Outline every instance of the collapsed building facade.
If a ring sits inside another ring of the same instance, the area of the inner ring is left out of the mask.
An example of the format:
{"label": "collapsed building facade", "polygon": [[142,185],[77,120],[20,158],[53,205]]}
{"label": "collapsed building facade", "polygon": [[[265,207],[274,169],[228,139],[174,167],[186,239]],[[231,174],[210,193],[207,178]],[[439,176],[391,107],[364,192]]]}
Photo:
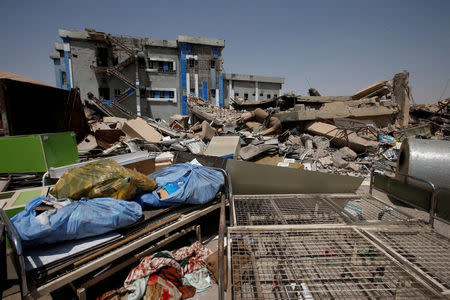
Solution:
{"label": "collapsed building facade", "polygon": [[[187,111],[186,96],[191,95],[201,97],[215,105],[222,107],[228,103],[230,92],[224,97],[224,84],[232,84],[232,80],[237,74],[223,74],[223,61],[222,52],[225,46],[225,40],[209,38],[178,35],[177,40],[162,40],[150,38],[134,38],[117,36],[89,29],[82,31],[59,29],[59,35],[64,42],[55,44],[56,52],[52,52],[49,57],[54,61],[56,84],[59,88],[69,89],[74,87],[79,88],[83,100],[89,92],[95,97],[103,100],[108,103],[112,101],[120,103],[128,110],[139,115],[143,115],[156,119],[168,120],[171,115],[179,113],[186,115]],[[284,78],[273,78],[270,86],[270,77],[264,77],[261,89],[268,89],[262,96],[269,97],[279,94]],[[242,85],[254,85],[253,75],[241,75],[249,78]],[[242,81],[235,81],[235,90]],[[260,94],[257,87],[253,95]]]}

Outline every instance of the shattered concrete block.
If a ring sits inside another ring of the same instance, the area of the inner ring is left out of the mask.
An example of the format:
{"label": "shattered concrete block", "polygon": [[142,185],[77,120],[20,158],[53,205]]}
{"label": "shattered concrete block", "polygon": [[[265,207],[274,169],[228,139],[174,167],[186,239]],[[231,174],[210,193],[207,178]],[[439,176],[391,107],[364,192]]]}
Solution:
{"label": "shattered concrete block", "polygon": [[361,99],[378,90],[382,88],[386,85],[388,81],[380,81],[367,87],[355,93],[352,97],[353,100],[357,100]]}
{"label": "shattered concrete block", "polygon": [[330,142],[326,137],[320,136],[314,136],[312,140],[314,145],[315,145],[317,149],[321,150],[329,148],[330,144]]}
{"label": "shattered concrete block", "polygon": [[226,157],[232,157],[236,158],[239,154],[240,146],[240,136],[213,136],[204,154],[209,156]]}
{"label": "shattered concrete block", "polygon": [[169,127],[175,128],[174,127],[174,123],[177,122],[180,126],[184,127],[181,129],[186,129],[188,128],[188,124],[189,116],[180,115],[176,114],[178,115],[172,115],[170,118],[169,123]]}
{"label": "shattered concrete block", "polygon": [[350,169],[351,169],[356,172],[360,171],[360,165],[357,164],[353,162],[350,162],[347,167]]}
{"label": "shattered concrete block", "polygon": [[313,149],[313,141],[310,139],[309,139],[305,141],[305,148],[309,150]]}
{"label": "shattered concrete block", "polygon": [[201,125],[202,129],[201,133],[200,134],[200,138],[204,140],[210,141],[213,137],[214,136],[216,131],[207,121],[203,121]]}
{"label": "shattered concrete block", "polygon": [[333,160],[328,156],[320,158],[319,159],[318,161],[323,165],[321,166],[327,166],[333,164]]}
{"label": "shattered concrete block", "polygon": [[277,149],[277,145],[269,145],[265,144],[255,145],[251,144],[247,146],[242,148],[239,153],[240,157],[244,160],[249,160],[263,153],[267,152],[271,150]]}
{"label": "shattered concrete block", "polygon": [[346,161],[339,155],[335,153],[332,156],[333,165],[339,168],[343,168],[347,167],[349,163]]}
{"label": "shattered concrete block", "polygon": [[348,147],[341,147],[336,153],[336,155],[338,155],[342,158],[348,160],[352,160],[356,159],[357,155],[356,152],[355,152]]}
{"label": "shattered concrete block", "polygon": [[127,121],[123,124],[122,131],[128,136],[132,138],[137,138],[142,139],[149,142],[158,142],[162,140],[162,135],[155,129],[151,126],[143,119],[138,117],[138,118],[131,120]]}
{"label": "shattered concrete block", "polygon": [[379,143],[375,141],[369,140],[359,136],[355,132],[348,130],[344,131],[333,125],[327,123],[321,122],[316,122],[307,127],[308,131],[314,134],[324,136],[331,140],[335,145],[340,146],[348,146],[353,150],[357,152],[373,151],[377,149],[379,145]]}

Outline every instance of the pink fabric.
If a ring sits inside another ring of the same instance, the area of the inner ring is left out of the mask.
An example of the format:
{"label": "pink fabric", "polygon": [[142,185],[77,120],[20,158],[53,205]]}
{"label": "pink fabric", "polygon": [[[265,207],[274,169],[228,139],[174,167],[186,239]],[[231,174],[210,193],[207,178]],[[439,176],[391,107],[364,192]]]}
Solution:
{"label": "pink fabric", "polygon": [[[179,249],[172,254],[173,259],[169,258],[148,256],[142,259],[141,263],[130,271],[124,283],[125,288],[129,289],[132,282],[137,279],[148,276],[156,272],[163,267],[174,267],[182,276],[187,273],[206,267],[205,259],[212,254],[212,251],[205,247],[198,241],[188,247],[184,247]],[[177,261],[181,261],[189,256],[189,262],[182,268]]]}

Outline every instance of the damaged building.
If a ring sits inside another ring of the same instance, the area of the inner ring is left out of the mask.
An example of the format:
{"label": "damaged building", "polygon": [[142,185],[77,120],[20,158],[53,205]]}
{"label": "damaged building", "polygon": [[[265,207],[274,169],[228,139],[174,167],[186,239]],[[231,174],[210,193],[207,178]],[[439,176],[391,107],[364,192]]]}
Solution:
{"label": "damaged building", "polygon": [[55,51],[50,54],[55,66],[56,85],[63,89],[79,88],[84,101],[88,93],[106,103],[117,102],[133,113],[156,119],[168,120],[172,114],[187,114],[187,106],[186,99],[188,95],[194,95],[222,107],[228,104],[232,89],[236,94],[248,95],[248,100],[276,97],[280,92],[284,79],[250,75],[224,74],[222,52],[225,46],[225,40],[201,37],[178,35],[177,40],[162,40],[151,38],[136,38],[117,36],[89,29],[82,31],[60,29],[59,34],[63,41],[55,43]]}

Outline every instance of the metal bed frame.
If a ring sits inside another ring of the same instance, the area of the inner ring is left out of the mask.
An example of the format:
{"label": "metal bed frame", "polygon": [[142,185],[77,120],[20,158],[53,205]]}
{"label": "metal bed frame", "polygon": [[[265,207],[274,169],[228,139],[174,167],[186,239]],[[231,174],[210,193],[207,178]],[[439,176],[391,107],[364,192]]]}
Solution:
{"label": "metal bed frame", "polygon": [[342,299],[440,299],[450,297],[450,240],[438,234],[424,222],[401,212],[368,194],[299,194],[295,195],[244,195],[234,196],[230,204],[230,225],[227,236],[227,287],[219,291],[219,297],[231,299],[309,299],[335,298]]}
{"label": "metal bed frame", "polygon": [[[225,185],[213,201],[196,209],[192,209],[186,213],[176,214],[176,210],[166,219],[170,219],[174,214],[178,216],[163,226],[155,228],[147,234],[89,260],[77,259],[74,268],[67,268],[57,276],[38,286],[31,286],[29,275],[25,270],[24,252],[18,235],[4,211],[0,209],[0,244],[1,248],[0,255],[0,274],[0,280],[6,280],[6,237],[10,240],[12,256],[20,287],[20,294],[22,298],[35,298],[44,297],[64,286],[68,285],[75,289],[79,299],[86,299],[86,289],[131,264],[161,247],[190,232],[195,231],[197,239],[201,239],[200,226],[189,226],[197,219],[225,206],[232,195],[230,177],[226,171],[219,169],[225,178]],[[77,281],[77,286],[73,283]],[[4,292],[1,287],[0,292]]]}

